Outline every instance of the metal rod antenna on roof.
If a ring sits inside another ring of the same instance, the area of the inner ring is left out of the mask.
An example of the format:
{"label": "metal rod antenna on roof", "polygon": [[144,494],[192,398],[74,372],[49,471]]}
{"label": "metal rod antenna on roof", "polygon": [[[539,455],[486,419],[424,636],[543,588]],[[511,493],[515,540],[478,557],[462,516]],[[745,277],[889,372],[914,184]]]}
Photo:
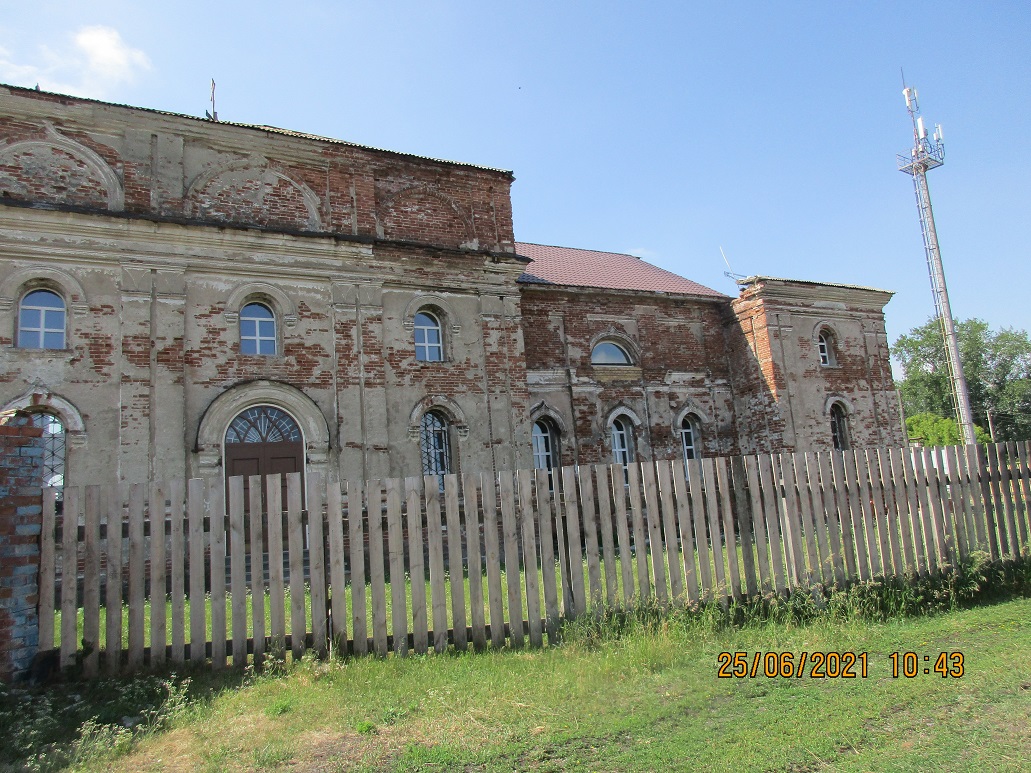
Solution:
{"label": "metal rod antenna on roof", "polygon": [[218,121],[218,117],[215,102],[215,94],[216,84],[213,78],[211,81],[211,89],[210,94],[211,110],[209,114],[206,110],[207,117],[213,121]]}
{"label": "metal rod antenna on roof", "polygon": [[740,279],[745,278],[745,275],[737,274],[733,270],[721,245],[719,248],[724,261],[728,269],[725,273],[723,274],[735,282]]}

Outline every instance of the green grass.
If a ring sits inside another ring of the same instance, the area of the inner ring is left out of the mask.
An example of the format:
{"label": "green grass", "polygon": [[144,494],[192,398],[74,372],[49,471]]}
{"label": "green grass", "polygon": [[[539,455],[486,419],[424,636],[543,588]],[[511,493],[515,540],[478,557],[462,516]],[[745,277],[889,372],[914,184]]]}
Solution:
{"label": "green grass", "polygon": [[[771,597],[745,607],[686,609],[645,605],[633,610],[600,610],[567,625],[563,646],[533,651],[497,650],[483,654],[317,661],[312,658],[265,673],[192,671],[187,697],[183,675],[55,686],[44,692],[8,692],[0,696],[1,760],[15,769],[69,766],[85,770],[365,769],[564,770],[696,769],[701,770],[1022,770],[1031,755],[1031,664],[1026,647],[1031,631],[1031,562],[1025,559],[1007,567],[976,562],[951,579],[861,585],[818,601],[802,593],[786,601]],[[719,652],[868,652],[868,679],[717,679]],[[965,669],[961,678],[892,678],[890,652],[963,652]],[[120,727],[122,715],[143,720],[131,731]],[[985,606],[944,611],[977,600]]]}

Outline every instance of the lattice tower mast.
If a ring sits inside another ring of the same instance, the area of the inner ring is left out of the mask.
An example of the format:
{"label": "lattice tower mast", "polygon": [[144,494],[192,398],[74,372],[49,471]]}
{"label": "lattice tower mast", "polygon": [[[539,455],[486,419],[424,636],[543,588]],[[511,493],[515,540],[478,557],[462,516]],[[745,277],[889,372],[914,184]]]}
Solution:
{"label": "lattice tower mast", "polygon": [[905,87],[903,93],[912,122],[914,145],[908,155],[898,154],[899,170],[912,176],[919,215],[926,257],[937,317],[940,323],[945,346],[946,359],[959,426],[964,444],[975,444],[976,440],[968,389],[961,362],[955,324],[951,309],[926,176],[927,171],[941,166],[944,162],[944,148],[940,124],[936,125],[932,137],[928,138],[923,119],[920,115],[916,88]]}

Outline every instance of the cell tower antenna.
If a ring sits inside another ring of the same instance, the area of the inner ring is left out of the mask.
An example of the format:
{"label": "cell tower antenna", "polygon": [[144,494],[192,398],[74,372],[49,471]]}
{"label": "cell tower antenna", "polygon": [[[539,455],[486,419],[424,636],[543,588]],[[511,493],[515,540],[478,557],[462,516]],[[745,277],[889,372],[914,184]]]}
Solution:
{"label": "cell tower antenna", "polygon": [[926,257],[937,317],[941,327],[958,422],[964,444],[976,444],[968,387],[961,362],[955,324],[951,309],[926,176],[927,171],[941,166],[944,162],[944,148],[940,126],[936,125],[933,135],[929,138],[920,112],[916,89],[906,85],[903,72],[903,94],[912,123],[913,133],[913,147],[908,154],[897,154],[899,170],[911,176],[913,180]]}

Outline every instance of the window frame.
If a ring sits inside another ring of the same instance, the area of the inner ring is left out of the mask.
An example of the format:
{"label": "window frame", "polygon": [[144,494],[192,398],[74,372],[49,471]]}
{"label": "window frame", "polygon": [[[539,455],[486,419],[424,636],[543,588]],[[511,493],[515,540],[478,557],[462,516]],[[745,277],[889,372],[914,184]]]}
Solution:
{"label": "window frame", "polygon": [[[279,329],[279,319],[275,310],[270,304],[259,299],[252,299],[244,302],[240,309],[238,320],[240,354],[248,356],[274,357],[280,355]],[[253,307],[265,309],[270,316],[266,318],[246,315],[247,310]],[[244,335],[244,322],[253,322],[255,326],[254,335]],[[271,342],[273,352],[262,351],[262,342]],[[245,351],[245,341],[254,342],[255,351]],[[272,326],[271,335],[263,335],[261,329],[267,325]]]}
{"label": "window frame", "polygon": [[[700,422],[696,416],[692,413],[688,413],[682,418],[679,431],[682,452],[685,463],[690,459],[699,459],[702,457],[701,450],[701,439]],[[690,435],[691,441],[689,446],[686,435]]]}
{"label": "window frame", "polygon": [[828,412],[829,415],[832,447],[838,451],[847,451],[852,449],[852,444],[848,419],[848,412],[845,407],[840,401],[832,403]]}
{"label": "window frame", "polygon": [[420,420],[419,433],[420,461],[424,477],[431,475],[438,477],[439,491],[444,491],[444,476],[454,473],[453,445],[451,441],[452,423],[444,413],[438,410],[432,409],[426,411]]}
{"label": "window frame", "polygon": [[[60,491],[64,488],[67,477],[68,428],[63,418],[52,410],[33,410],[29,414],[32,425],[43,430],[43,475],[44,485],[58,489],[58,499],[62,499]],[[60,428],[60,432],[48,432],[45,423],[48,419],[50,426],[56,425]],[[52,482],[54,477],[61,477],[60,485]],[[48,477],[48,469],[54,474]]]}
{"label": "window frame", "polygon": [[[590,364],[595,367],[634,367],[636,363],[634,358],[627,347],[611,339],[602,339],[591,347]],[[612,362],[596,361],[596,354],[599,348],[608,346],[613,347],[623,355],[625,362]]]}
{"label": "window frame", "polygon": [[[430,363],[446,361],[446,352],[444,344],[444,318],[442,313],[430,307],[422,307],[416,311],[412,318],[413,332],[412,340],[414,345],[415,359],[418,362]],[[435,331],[437,340],[436,342],[426,340],[426,331]],[[429,325],[422,325],[418,322],[421,315],[431,320],[435,324]],[[430,352],[435,352],[437,357],[430,356]],[[421,349],[425,356],[420,356]],[[423,340],[419,341],[421,333]]]}
{"label": "window frame", "polygon": [[[561,466],[560,446],[559,433],[554,423],[548,418],[539,418],[534,421],[531,431],[531,443],[534,469],[541,469],[550,471]],[[548,446],[542,449],[540,445]]]}
{"label": "window frame", "polygon": [[[29,287],[21,297],[17,305],[16,324],[16,348],[27,350],[46,351],[68,351],[68,302],[60,292],[48,286]],[[27,305],[26,301],[37,293],[53,296],[60,302],[60,307],[36,305]],[[23,314],[27,311],[36,311],[39,315],[38,326],[27,328],[23,321]],[[47,316],[60,313],[61,327],[47,327]],[[59,333],[61,337],[60,346],[46,346],[47,335]],[[25,343],[22,338],[28,332],[38,335],[36,345]]]}
{"label": "window frame", "polygon": [[626,470],[630,464],[634,463],[636,456],[636,447],[635,428],[631,419],[623,413],[612,418],[609,428],[610,441],[613,463],[621,465]]}
{"label": "window frame", "polygon": [[816,343],[819,364],[821,368],[831,368],[837,366],[837,339],[833,330],[825,324],[817,328]]}

